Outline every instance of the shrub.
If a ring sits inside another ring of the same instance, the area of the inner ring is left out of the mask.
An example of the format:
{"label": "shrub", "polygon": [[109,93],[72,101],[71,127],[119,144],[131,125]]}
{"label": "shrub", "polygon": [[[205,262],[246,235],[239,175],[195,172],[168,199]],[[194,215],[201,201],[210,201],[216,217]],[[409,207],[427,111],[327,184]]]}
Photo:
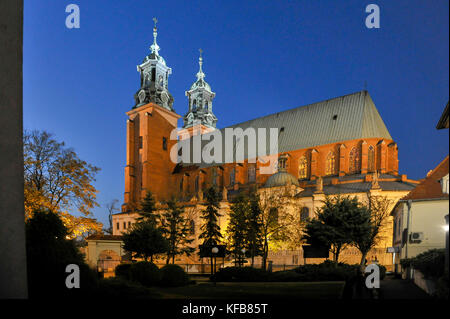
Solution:
{"label": "shrub", "polygon": [[445,249],[432,249],[418,255],[411,260],[411,266],[419,271],[423,274],[425,278],[431,278],[436,279],[444,275],[445,255]]}
{"label": "shrub", "polygon": [[211,280],[221,281],[226,282],[232,281],[243,282],[250,282],[267,281],[269,274],[266,270],[250,267],[227,267],[219,270],[215,275],[211,276]]}
{"label": "shrub", "polygon": [[294,271],[289,270],[287,271],[280,271],[274,272],[270,274],[268,280],[272,282],[293,282],[304,281],[305,276]]}
{"label": "shrub", "polygon": [[406,259],[402,259],[400,260],[400,264],[403,270],[404,269],[405,269],[411,266],[411,263],[412,259],[410,258],[404,258]]}
{"label": "shrub", "polygon": [[154,298],[159,296],[156,293],[151,291],[138,283],[128,281],[121,278],[109,278],[100,280],[97,291],[97,297],[102,298],[122,298]]}
{"label": "shrub", "polygon": [[440,299],[448,299],[449,297],[449,279],[448,268],[447,270],[443,276],[438,279],[436,287],[436,297]]}
{"label": "shrub", "polygon": [[161,268],[161,279],[160,284],[161,286],[172,287],[187,285],[189,281],[188,275],[186,273],[181,267],[177,265],[169,264]]}
{"label": "shrub", "polygon": [[359,269],[359,265],[350,265],[343,263],[338,263],[328,260],[320,264],[309,264],[300,266],[294,269],[295,272],[303,276],[303,281],[344,281],[356,275]]}
{"label": "shrub", "polygon": [[143,262],[138,262],[132,265],[129,270],[130,280],[137,282],[147,287],[152,286],[158,284],[161,278],[161,273],[158,267],[154,264],[150,262],[142,261]]}
{"label": "shrub", "polygon": [[125,264],[119,264],[115,269],[115,276],[118,277],[122,278],[126,280],[130,280],[130,269],[132,265],[133,264],[127,263],[123,263]]}

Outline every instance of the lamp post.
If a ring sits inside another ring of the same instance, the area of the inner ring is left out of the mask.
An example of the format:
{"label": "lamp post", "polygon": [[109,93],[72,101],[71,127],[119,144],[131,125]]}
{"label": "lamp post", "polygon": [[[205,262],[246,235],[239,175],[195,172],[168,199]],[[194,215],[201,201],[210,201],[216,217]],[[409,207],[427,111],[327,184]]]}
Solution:
{"label": "lamp post", "polygon": [[216,256],[219,251],[218,247],[213,247],[211,251],[212,252],[214,257],[211,258],[214,258],[213,263],[214,267],[211,270],[213,276],[214,286],[216,286],[216,279],[215,275],[216,271]]}
{"label": "lamp post", "polygon": [[245,258],[246,249],[244,248],[240,251],[242,251],[243,256],[241,260],[241,266],[243,266]]}

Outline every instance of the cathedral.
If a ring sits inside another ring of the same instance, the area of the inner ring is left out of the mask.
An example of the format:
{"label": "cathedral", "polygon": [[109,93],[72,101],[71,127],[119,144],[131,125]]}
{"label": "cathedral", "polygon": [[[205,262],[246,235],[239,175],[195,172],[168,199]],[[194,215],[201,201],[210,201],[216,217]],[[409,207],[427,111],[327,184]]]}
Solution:
{"label": "cathedral", "polygon": [[[246,153],[243,161],[207,163],[203,161],[174,162],[171,158],[171,149],[176,148],[180,156],[183,143],[195,136],[223,132],[226,128],[217,128],[218,119],[213,110],[215,94],[206,79],[201,49],[199,60],[199,70],[191,86],[185,93],[187,98],[186,107],[178,106],[174,109],[174,99],[169,91],[169,80],[172,70],[160,54],[160,48],[157,43],[157,30],[155,22],[153,43],[150,47],[150,52],[137,67],[140,77],[140,87],[134,95],[135,103],[127,113],[126,132],[127,136],[124,201],[121,212],[113,215],[113,235],[118,236],[129,228],[135,221],[139,204],[149,190],[155,198],[161,210],[164,210],[164,201],[174,197],[184,209],[190,222],[192,235],[195,240],[193,247],[198,247],[201,222],[200,213],[204,208],[203,191],[212,186],[216,187],[222,196],[219,223],[223,232],[226,228],[229,209],[229,200],[241,192],[254,188],[261,194],[280,194],[287,212],[302,219],[313,218],[315,212],[327,195],[345,195],[356,196],[364,202],[371,195],[381,195],[390,199],[393,206],[418,183],[399,173],[398,148],[383,121],[369,93],[365,90],[276,113],[233,125],[229,128],[278,129],[278,151],[275,155],[278,159],[273,174],[261,174],[261,168],[263,164]],[[284,265],[297,265],[307,262],[319,262],[304,259],[301,245],[296,247],[279,245],[270,247],[269,258],[275,268]],[[392,254],[387,253],[387,247],[392,246],[392,233],[389,222],[386,227],[386,238],[369,254],[387,266],[392,265]],[[359,262],[358,251],[349,247],[341,255],[340,260],[349,263]],[[176,262],[180,264],[193,265],[200,263],[200,258],[180,256]],[[184,122],[177,137],[172,137],[180,121]]]}

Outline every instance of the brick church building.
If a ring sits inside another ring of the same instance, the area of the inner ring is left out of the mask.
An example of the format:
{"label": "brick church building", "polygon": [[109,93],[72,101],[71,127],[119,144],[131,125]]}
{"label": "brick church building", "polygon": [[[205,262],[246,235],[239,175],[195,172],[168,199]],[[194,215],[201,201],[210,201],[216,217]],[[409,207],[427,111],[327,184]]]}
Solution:
{"label": "brick church building", "polygon": [[[392,200],[392,206],[418,184],[399,172],[398,147],[384,123],[370,95],[366,90],[287,110],[233,125],[231,128],[262,128],[278,130],[278,153],[274,154],[282,160],[273,174],[261,174],[261,162],[251,161],[247,152],[243,162],[199,163],[176,163],[171,160],[171,149],[181,149],[183,142],[200,134],[212,134],[219,129],[222,133],[226,128],[218,129],[216,125],[218,120],[213,111],[214,92],[206,81],[201,53],[199,60],[199,69],[194,82],[186,93],[188,105],[174,108],[174,100],[169,91],[169,77],[172,71],[159,53],[160,49],[157,43],[157,30],[155,25],[153,43],[150,48],[151,52],[137,68],[140,75],[140,86],[134,96],[135,104],[127,113],[128,119],[126,125],[127,136],[124,202],[120,213],[113,215],[113,235],[119,235],[128,229],[137,216],[136,210],[147,191],[151,191],[163,210],[165,201],[173,197],[184,207],[192,226],[192,236],[198,237],[202,221],[199,217],[203,206],[203,191],[213,185],[222,193],[220,226],[225,230],[230,199],[238,193],[254,187],[260,192],[271,192],[286,188],[289,203],[302,206],[299,212],[293,207],[291,214],[300,214],[302,218],[313,217],[315,209],[321,206],[325,196],[341,194],[355,196],[364,201],[370,195],[382,195]],[[301,246],[272,248],[268,258],[275,265],[296,265],[304,262]],[[392,244],[392,235],[369,254],[387,265],[392,265],[392,258],[385,249]],[[342,255],[342,261],[353,263],[360,260],[357,251],[349,247]],[[179,264],[195,264],[200,262],[197,256],[176,259]],[[179,121],[183,122],[176,139],[173,135]],[[202,242],[195,240],[194,247]],[[391,234],[391,230],[387,228],[386,233]]]}

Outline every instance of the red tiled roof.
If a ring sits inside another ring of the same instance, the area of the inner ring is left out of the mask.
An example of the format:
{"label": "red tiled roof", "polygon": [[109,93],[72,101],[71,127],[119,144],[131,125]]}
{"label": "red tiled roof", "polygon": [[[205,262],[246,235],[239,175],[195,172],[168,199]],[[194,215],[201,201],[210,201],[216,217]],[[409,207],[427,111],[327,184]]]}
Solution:
{"label": "red tiled roof", "polygon": [[407,195],[401,199],[404,200],[413,200],[426,199],[443,198],[447,197],[448,199],[448,194],[442,193],[442,187],[441,189],[440,179],[449,173],[449,156],[447,156],[437,167],[430,172],[428,176]]}
{"label": "red tiled roof", "polygon": [[116,235],[108,235],[98,234],[94,234],[87,237],[86,240],[122,240],[122,236]]}

